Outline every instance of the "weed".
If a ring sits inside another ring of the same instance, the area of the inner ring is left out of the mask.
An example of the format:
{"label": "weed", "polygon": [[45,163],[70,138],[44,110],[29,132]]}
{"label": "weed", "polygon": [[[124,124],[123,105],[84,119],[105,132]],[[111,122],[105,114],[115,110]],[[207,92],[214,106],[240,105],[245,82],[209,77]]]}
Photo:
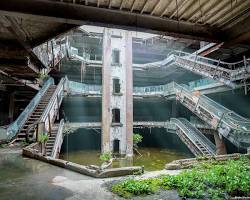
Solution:
{"label": "weed", "polygon": [[204,198],[206,195],[212,199],[217,200],[225,199],[227,195],[228,196],[250,196],[250,175],[249,171],[250,161],[247,157],[242,157],[238,160],[231,160],[219,162],[220,161],[212,161],[207,163],[203,163],[199,164],[194,168],[190,170],[185,170],[179,174],[174,176],[170,175],[164,175],[160,177],[143,180],[137,180],[129,179],[119,183],[112,185],[112,191],[120,196],[127,198],[137,195],[145,195],[150,194],[156,192],[160,188],[167,190],[173,189],[177,190],[180,196],[184,198]]}

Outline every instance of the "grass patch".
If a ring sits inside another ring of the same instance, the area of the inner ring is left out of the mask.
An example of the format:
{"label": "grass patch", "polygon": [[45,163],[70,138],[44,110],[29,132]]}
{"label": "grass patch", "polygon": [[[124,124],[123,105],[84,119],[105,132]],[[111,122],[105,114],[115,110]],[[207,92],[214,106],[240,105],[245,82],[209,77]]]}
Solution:
{"label": "grass patch", "polygon": [[199,164],[192,169],[188,170],[185,170],[179,174],[174,176],[170,175],[164,175],[156,178],[152,178],[143,180],[138,180],[128,179],[124,181],[117,183],[112,186],[112,192],[117,194],[125,198],[129,198],[133,196],[153,194],[159,189],[168,190],[176,189],[181,197],[192,198],[201,198],[208,197],[215,200],[225,199],[229,196],[250,196],[250,161],[247,157],[243,157],[238,160],[218,161],[213,161],[206,163]]}

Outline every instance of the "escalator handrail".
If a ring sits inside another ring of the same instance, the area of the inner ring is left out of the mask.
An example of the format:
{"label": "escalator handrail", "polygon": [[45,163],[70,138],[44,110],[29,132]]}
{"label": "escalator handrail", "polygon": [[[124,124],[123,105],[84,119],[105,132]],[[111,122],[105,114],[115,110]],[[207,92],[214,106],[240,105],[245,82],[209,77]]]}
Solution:
{"label": "escalator handrail", "polygon": [[45,93],[50,86],[50,85],[54,84],[54,80],[53,78],[49,78],[44,84],[43,86],[38,92],[35,96],[26,107],[23,111],[18,117],[7,129],[6,134],[8,139],[10,139],[15,136],[25,123],[29,116],[40,101],[41,98]]}

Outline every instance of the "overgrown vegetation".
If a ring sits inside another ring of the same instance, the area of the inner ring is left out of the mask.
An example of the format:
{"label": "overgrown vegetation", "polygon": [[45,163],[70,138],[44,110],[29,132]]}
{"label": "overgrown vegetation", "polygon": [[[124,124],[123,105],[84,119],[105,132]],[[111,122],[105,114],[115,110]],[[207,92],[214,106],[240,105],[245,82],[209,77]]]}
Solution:
{"label": "overgrown vegetation", "polygon": [[45,143],[49,138],[49,136],[48,135],[44,133],[45,134],[39,134],[38,138],[38,142],[41,143]]}
{"label": "overgrown vegetation", "polygon": [[104,153],[99,156],[101,157],[99,157],[101,161],[106,162],[110,160],[111,160],[112,156],[112,155],[109,151],[108,153]]}
{"label": "overgrown vegetation", "polygon": [[38,74],[38,78],[41,80],[48,78],[50,76],[47,74],[42,73],[44,72],[39,72]]}
{"label": "overgrown vegetation", "polygon": [[143,137],[139,134],[137,133],[133,133],[133,147],[137,149],[138,147],[138,143],[142,142]]}
{"label": "overgrown vegetation", "polygon": [[0,148],[4,148],[8,146],[8,144],[0,144]]}
{"label": "overgrown vegetation", "polygon": [[45,154],[46,153],[42,150],[46,150],[45,142],[46,143],[48,141],[49,137],[46,133],[42,133],[44,134],[39,134],[38,137],[38,141],[40,145],[41,151],[41,153]]}
{"label": "overgrown vegetation", "polygon": [[65,125],[64,123],[63,133],[64,135],[68,135],[75,132],[76,130],[76,128],[71,127],[69,121],[66,121]]}
{"label": "overgrown vegetation", "polygon": [[208,197],[215,200],[225,199],[229,196],[250,196],[250,159],[243,157],[238,160],[218,161],[212,161],[207,163],[199,164],[192,169],[183,171],[178,175],[165,175],[160,177],[147,179],[143,180],[136,180],[130,179],[117,183],[112,186],[112,191],[120,196],[127,198],[137,195],[145,195],[155,193],[158,189],[169,190],[173,189],[177,190],[180,196],[186,198],[203,198]]}

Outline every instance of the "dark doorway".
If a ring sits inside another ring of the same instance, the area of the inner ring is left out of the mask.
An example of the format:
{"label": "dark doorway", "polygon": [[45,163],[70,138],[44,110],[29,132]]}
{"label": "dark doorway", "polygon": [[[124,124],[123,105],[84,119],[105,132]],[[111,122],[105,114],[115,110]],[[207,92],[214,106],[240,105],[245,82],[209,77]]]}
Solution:
{"label": "dark doorway", "polygon": [[119,149],[120,144],[120,140],[116,139],[113,141],[113,153],[119,153],[119,151],[120,147]]}
{"label": "dark doorway", "polygon": [[119,79],[115,79],[117,78],[113,79],[113,93],[115,94],[119,94],[120,92],[120,83]]}
{"label": "dark doorway", "polygon": [[114,109],[112,109],[112,123],[120,123],[120,109],[116,108]]}
{"label": "dark doorway", "polygon": [[118,50],[113,50],[112,55],[112,63],[115,64],[119,64],[120,62],[120,51]]}

